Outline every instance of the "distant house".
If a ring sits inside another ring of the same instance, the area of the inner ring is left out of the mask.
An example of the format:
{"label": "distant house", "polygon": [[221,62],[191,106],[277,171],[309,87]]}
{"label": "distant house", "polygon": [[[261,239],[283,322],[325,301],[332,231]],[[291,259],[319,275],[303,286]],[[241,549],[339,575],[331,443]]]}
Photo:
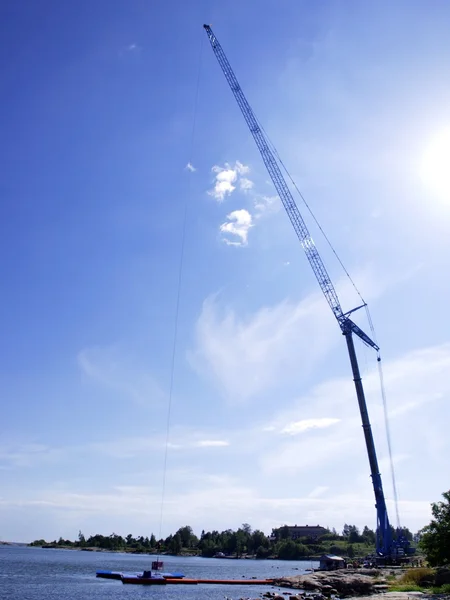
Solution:
{"label": "distant house", "polygon": [[302,526],[295,525],[293,526],[289,526],[289,534],[291,539],[306,538],[313,540],[317,540],[321,536],[327,533],[327,529],[319,525],[313,526],[306,525]]}
{"label": "distant house", "polygon": [[325,570],[329,571],[331,570],[346,569],[346,561],[341,557],[334,555],[328,554],[330,555],[324,555],[320,557],[320,570]]}
{"label": "distant house", "polygon": [[286,525],[277,529],[273,529],[270,538],[273,541],[280,538],[279,537],[282,532],[285,534],[280,536],[285,539],[288,537],[293,540],[301,538],[305,538],[310,541],[315,541],[323,535],[329,532],[327,529],[319,525],[314,526],[304,525],[298,525],[290,526]]}

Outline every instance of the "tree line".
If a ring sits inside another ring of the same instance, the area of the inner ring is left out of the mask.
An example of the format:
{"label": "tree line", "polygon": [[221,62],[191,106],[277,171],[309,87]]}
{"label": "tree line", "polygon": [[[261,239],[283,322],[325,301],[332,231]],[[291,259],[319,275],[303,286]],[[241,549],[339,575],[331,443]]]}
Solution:
{"label": "tree line", "polygon": [[[253,530],[249,523],[245,523],[236,530],[228,529],[220,532],[216,530],[206,532],[202,531],[200,537],[196,536],[190,526],[186,525],[164,539],[156,539],[155,535],[133,537],[132,533],[124,537],[116,533],[106,536],[99,534],[87,537],[80,531],[76,541],[60,538],[49,543],[42,539],[32,542],[32,546],[77,548],[82,549],[96,549],[140,553],[155,553],[179,555],[198,555],[206,557],[212,557],[220,553],[226,556],[240,557],[245,556],[253,556],[260,558],[298,559],[319,556],[325,553],[331,553],[352,557],[356,555],[363,555],[373,552],[375,545],[375,532],[366,526],[361,532],[356,525],[345,524],[341,534],[334,529],[325,528],[325,533],[318,538],[306,537],[291,540],[289,526],[285,526],[273,529],[270,537],[259,529]],[[409,530],[404,531],[411,540],[413,536]]]}

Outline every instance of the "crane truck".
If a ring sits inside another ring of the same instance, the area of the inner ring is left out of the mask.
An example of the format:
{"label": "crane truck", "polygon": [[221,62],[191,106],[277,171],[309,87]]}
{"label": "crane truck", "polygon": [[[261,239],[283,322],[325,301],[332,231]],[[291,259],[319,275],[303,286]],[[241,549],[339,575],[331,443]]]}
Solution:
{"label": "crane truck", "polygon": [[294,229],[321,289],[338,323],[346,342],[359,408],[369,462],[374,494],[377,519],[376,542],[376,554],[378,563],[391,564],[405,561],[415,550],[398,526],[395,536],[389,521],[385,498],[365,396],[354,343],[354,336],[362,340],[362,342],[377,352],[377,360],[380,361],[379,347],[349,316],[364,305],[357,307],[347,312],[343,311],[338,295],[285,179],[276,156],[269,144],[266,136],[255,115],[217,38],[209,25],[204,24],[204,28],[213,51],[258,148],[269,175]]}

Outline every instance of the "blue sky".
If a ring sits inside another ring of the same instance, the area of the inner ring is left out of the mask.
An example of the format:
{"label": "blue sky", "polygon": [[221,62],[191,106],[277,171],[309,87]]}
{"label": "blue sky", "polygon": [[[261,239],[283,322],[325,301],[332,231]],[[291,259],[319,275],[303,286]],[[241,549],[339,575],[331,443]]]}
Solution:
{"label": "blue sky", "polygon": [[[450,43],[448,36],[449,4],[443,0],[383,2],[329,1],[168,2],[53,2],[4,2],[1,23],[2,112],[1,177],[1,311],[0,539],[27,540],[117,532],[158,536],[179,265],[185,206],[187,212],[162,535],[189,523],[195,530],[236,528],[244,521],[267,532],[284,523],[320,524],[341,529],[345,521],[374,527],[375,513],[369,471],[344,341],[315,280],[204,34],[202,23],[211,23],[256,113],[370,306],[383,354],[402,523],[417,531],[429,518],[429,504],[448,488],[450,327],[447,312],[450,209]],[[374,354],[358,347],[391,519],[395,524],[388,456]],[[347,310],[359,301],[314,225],[306,219]]]}

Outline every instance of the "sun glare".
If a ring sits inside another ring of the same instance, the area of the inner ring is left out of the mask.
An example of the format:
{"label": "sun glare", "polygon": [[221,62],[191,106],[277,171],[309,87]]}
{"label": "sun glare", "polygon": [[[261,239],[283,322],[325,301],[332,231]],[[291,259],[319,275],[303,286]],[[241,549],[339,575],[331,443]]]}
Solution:
{"label": "sun glare", "polygon": [[424,183],[439,197],[450,202],[450,126],[432,138],[424,154],[421,167],[421,177]]}

